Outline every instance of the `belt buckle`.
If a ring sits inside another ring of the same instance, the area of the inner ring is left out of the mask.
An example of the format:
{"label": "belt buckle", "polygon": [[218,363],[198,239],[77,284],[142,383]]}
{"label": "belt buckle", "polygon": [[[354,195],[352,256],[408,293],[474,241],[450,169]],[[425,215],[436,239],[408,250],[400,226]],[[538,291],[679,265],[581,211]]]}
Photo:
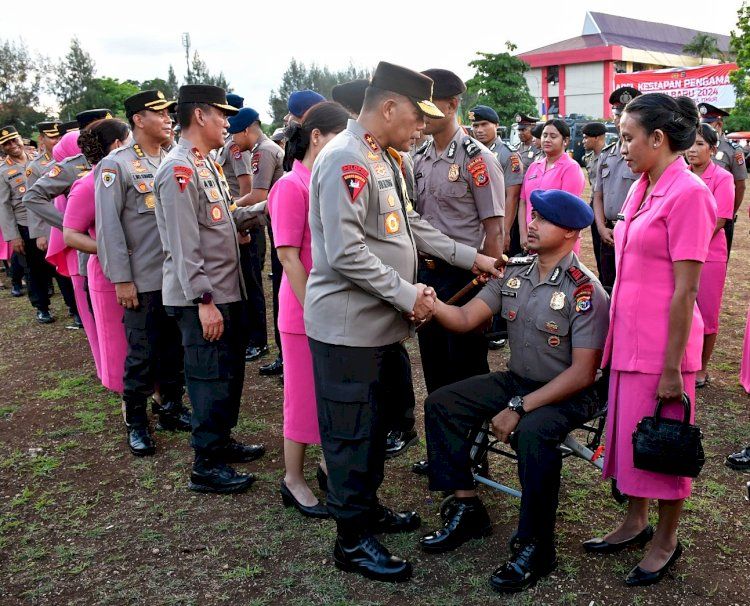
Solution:
{"label": "belt buckle", "polygon": [[424,260],[425,266],[430,270],[435,270],[436,268],[436,264],[435,260],[428,258]]}

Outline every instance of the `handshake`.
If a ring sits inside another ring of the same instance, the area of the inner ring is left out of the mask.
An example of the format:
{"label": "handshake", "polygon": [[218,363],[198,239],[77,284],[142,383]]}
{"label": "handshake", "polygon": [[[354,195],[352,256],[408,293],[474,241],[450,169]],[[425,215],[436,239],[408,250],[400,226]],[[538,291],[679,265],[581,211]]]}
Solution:
{"label": "handshake", "polygon": [[409,321],[417,325],[417,326],[431,319],[434,313],[437,299],[437,294],[433,288],[420,283],[414,284],[417,289],[417,298],[412,311],[404,313],[405,318]]}

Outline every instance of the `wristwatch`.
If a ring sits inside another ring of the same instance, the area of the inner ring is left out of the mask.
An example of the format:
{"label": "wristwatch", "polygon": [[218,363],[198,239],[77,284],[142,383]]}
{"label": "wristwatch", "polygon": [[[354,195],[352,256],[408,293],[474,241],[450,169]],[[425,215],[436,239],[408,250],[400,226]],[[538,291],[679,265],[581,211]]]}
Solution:
{"label": "wristwatch", "polygon": [[515,396],[507,403],[507,408],[517,413],[522,418],[526,412],[523,407],[524,400],[521,396]]}
{"label": "wristwatch", "polygon": [[192,303],[197,304],[208,304],[213,301],[212,292],[204,292],[201,296],[196,298],[192,300]]}

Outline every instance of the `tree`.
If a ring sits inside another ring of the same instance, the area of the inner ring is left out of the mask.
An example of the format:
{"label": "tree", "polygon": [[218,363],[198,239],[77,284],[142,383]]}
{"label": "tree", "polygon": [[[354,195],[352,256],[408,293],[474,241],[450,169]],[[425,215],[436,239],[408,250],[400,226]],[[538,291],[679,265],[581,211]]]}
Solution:
{"label": "tree", "polygon": [[185,84],[202,84],[218,86],[224,88],[228,92],[232,91],[222,71],[217,75],[211,74],[206,63],[201,59],[197,50],[194,53],[190,69],[185,80]]}
{"label": "tree", "polygon": [[750,6],[744,1],[737,13],[738,19],[735,30],[731,32],[730,48],[735,56],[738,69],[730,74],[729,78],[735,88],[737,97],[736,103],[725,123],[726,130],[745,131],[750,130]]}
{"label": "tree", "polygon": [[38,111],[33,107],[39,104],[39,95],[42,89],[42,80],[48,68],[45,59],[40,56],[33,56],[23,42],[16,43],[5,40],[0,46],[0,126],[14,125],[22,136],[29,137],[33,133],[36,123],[45,120],[49,117],[46,111]]}
{"label": "tree", "polygon": [[167,90],[163,91],[168,98],[173,99],[177,99],[178,96],[179,86],[173,66],[170,64],[168,72],[167,83]]}
{"label": "tree", "polygon": [[683,52],[700,58],[700,62],[703,63],[704,58],[714,58],[723,59],[723,54],[718,48],[718,43],[717,39],[709,34],[701,33],[697,33],[690,42],[683,47]]}
{"label": "tree", "polygon": [[280,126],[283,122],[283,117],[288,113],[287,102],[290,94],[296,90],[313,90],[330,99],[332,88],[340,83],[346,82],[357,79],[369,78],[371,71],[358,68],[351,64],[343,70],[334,72],[325,66],[321,68],[314,63],[309,67],[293,58],[283,75],[281,84],[277,90],[272,90],[269,99],[269,103],[271,111],[273,126]]}
{"label": "tree", "polygon": [[71,41],[70,49],[63,59],[59,63],[56,71],[57,76],[50,91],[56,96],[61,107],[61,114],[70,114],[81,105],[82,100],[94,80],[95,64],[90,54],[82,48],[78,39],[74,37]]}
{"label": "tree", "polygon": [[[494,108],[497,112],[500,119],[500,124],[508,126],[513,122],[516,114],[521,113],[536,113],[536,105],[534,99],[530,93],[524,74],[529,68],[528,64],[510,54],[517,48],[512,42],[506,42],[507,52],[496,54],[477,52],[481,58],[471,61],[468,65],[476,69],[476,73],[467,83],[467,90],[466,99],[476,99],[475,103],[487,105]],[[471,108],[468,103],[464,103],[464,112]]]}

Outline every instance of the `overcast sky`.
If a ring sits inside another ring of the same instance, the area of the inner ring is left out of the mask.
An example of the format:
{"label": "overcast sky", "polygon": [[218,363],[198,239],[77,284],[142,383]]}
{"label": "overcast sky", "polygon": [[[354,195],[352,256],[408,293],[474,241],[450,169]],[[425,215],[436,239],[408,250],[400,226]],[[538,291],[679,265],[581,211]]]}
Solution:
{"label": "overcast sky", "polygon": [[166,76],[170,62],[181,80],[186,67],[180,34],[190,32],[193,50],[198,50],[212,72],[223,71],[234,90],[267,119],[269,92],[277,86],[291,58],[339,69],[351,63],[359,67],[373,67],[382,59],[420,70],[435,67],[448,68],[468,80],[474,73],[467,65],[477,51],[503,52],[506,39],[515,43],[520,53],[581,34],[586,10],[596,11],[727,34],[734,28],[741,0],[716,0],[707,3],[694,0],[587,0],[516,2],[416,2],[408,0],[301,2],[297,0],[259,2],[190,0],[162,3],[105,2],[103,10],[86,12],[83,4],[72,6],[46,0],[33,2],[32,14],[16,3],[14,11],[2,11],[2,38],[20,38],[33,49],[55,59],[66,52],[71,37],[75,35],[96,61],[97,75],[139,80]]}

